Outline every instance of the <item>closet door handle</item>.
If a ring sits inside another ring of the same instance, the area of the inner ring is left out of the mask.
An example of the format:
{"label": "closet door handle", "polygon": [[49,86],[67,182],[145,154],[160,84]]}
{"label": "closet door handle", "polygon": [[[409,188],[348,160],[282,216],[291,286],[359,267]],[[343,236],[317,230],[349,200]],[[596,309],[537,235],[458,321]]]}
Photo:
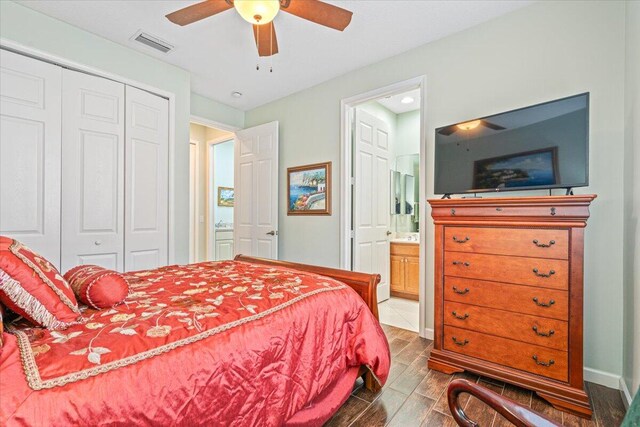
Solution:
{"label": "closet door handle", "polygon": [[97,241],[94,241],[94,245],[99,246],[103,243],[99,240],[95,240]]}

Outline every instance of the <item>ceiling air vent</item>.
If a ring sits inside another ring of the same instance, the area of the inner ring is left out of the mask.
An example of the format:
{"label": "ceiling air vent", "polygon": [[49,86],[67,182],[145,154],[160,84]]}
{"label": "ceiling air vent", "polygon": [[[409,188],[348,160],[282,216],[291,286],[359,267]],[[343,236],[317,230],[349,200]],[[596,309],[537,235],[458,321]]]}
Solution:
{"label": "ceiling air vent", "polygon": [[163,53],[167,53],[173,50],[174,46],[165,41],[158,38],[142,31],[138,31],[131,39],[132,40],[145,45]]}

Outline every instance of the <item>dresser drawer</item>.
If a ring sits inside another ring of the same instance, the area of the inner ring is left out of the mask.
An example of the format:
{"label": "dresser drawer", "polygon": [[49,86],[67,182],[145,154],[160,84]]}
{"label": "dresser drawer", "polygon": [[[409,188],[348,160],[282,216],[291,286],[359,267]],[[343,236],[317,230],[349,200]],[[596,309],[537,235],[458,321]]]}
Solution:
{"label": "dresser drawer", "polygon": [[478,227],[445,227],[444,250],[466,252],[546,258],[568,259],[569,252],[568,247],[568,230],[564,229],[498,228]]}
{"label": "dresser drawer", "polygon": [[568,289],[568,261],[551,259],[519,257],[455,252],[446,251],[444,257],[444,275],[451,276],[473,278],[494,281],[562,289]]}
{"label": "dresser drawer", "polygon": [[482,307],[453,302],[445,302],[444,309],[444,324],[511,339],[564,351],[567,351],[568,341],[568,326],[567,322],[559,320]]}
{"label": "dresser drawer", "polygon": [[567,383],[568,377],[568,352],[561,351],[490,335],[444,325],[444,348],[447,350],[525,371],[540,375]]}
{"label": "dresser drawer", "polygon": [[480,306],[505,310],[568,321],[568,291],[508,284],[487,281],[453,277],[444,277],[444,300],[458,302]]}

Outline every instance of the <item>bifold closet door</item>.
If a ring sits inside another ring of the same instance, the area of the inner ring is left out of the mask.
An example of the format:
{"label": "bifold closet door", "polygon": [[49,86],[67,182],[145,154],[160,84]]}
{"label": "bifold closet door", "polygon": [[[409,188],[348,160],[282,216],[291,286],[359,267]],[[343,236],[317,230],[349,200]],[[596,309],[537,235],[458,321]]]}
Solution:
{"label": "bifold closet door", "polygon": [[124,186],[125,116],[124,109],[125,85],[95,76],[64,69],[63,73],[62,184],[62,272],[80,264],[95,264],[121,271],[124,267]]}
{"label": "bifold closet door", "polygon": [[126,91],[125,195],[125,271],[151,269],[168,264],[168,100],[133,87],[127,86]]}
{"label": "bifold closet door", "polygon": [[56,66],[4,50],[0,50],[0,234],[16,238],[60,267],[60,189],[61,109],[61,68]]}

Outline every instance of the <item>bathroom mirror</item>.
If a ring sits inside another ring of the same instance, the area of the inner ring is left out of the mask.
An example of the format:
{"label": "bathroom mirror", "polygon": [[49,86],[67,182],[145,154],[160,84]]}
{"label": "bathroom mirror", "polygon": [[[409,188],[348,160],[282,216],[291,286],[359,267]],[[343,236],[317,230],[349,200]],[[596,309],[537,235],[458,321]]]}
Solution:
{"label": "bathroom mirror", "polygon": [[390,185],[391,189],[390,194],[390,213],[393,215],[400,214],[401,201],[402,197],[402,180],[401,173],[397,171],[391,170],[390,173]]}
{"label": "bathroom mirror", "polygon": [[404,175],[404,202],[401,207],[401,213],[409,215],[414,215],[415,203],[415,181],[414,176],[410,175]]}

